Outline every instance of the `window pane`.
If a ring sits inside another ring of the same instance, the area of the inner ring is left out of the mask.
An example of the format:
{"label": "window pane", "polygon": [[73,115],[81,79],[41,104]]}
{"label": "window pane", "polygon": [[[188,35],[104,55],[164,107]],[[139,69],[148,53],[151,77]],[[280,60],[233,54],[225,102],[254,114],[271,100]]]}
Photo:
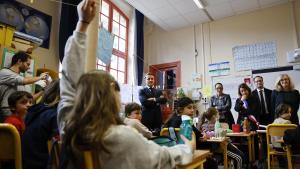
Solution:
{"label": "window pane", "polygon": [[97,65],[97,69],[99,70],[103,70],[106,71],[106,67],[100,66],[102,65]]}
{"label": "window pane", "polygon": [[97,59],[97,64],[101,65],[106,66],[105,62],[104,64],[100,59]]}
{"label": "window pane", "polygon": [[119,23],[119,20],[120,16],[119,12],[118,12],[115,10],[113,10],[113,20]]}
{"label": "window pane", "polygon": [[101,14],[101,21],[103,25],[104,28],[108,30],[108,24],[109,20],[108,22],[108,17],[105,16]]}
{"label": "window pane", "polygon": [[110,73],[117,81],[117,71],[112,69],[111,68]]}
{"label": "window pane", "polygon": [[113,48],[118,50],[118,47],[119,39],[116,35],[114,38],[114,41]]}
{"label": "window pane", "polygon": [[124,83],[125,81],[125,77],[123,72],[118,72],[118,80],[116,80],[120,83]]}
{"label": "window pane", "polygon": [[109,16],[109,4],[108,4],[104,1],[102,1],[102,5],[101,12],[102,13],[107,16]]}
{"label": "window pane", "polygon": [[122,15],[120,18],[120,23],[124,26],[126,27],[127,25],[126,26],[126,21],[124,17]]}
{"label": "window pane", "polygon": [[123,71],[124,73],[125,69],[125,59],[124,59],[120,57],[118,59],[118,69],[119,71]]}
{"label": "window pane", "polygon": [[111,60],[111,62],[110,67],[114,69],[117,69],[118,59],[118,57],[114,55],[112,55]]}
{"label": "window pane", "polygon": [[119,51],[124,52],[125,52],[125,40],[121,39],[119,39]]}
{"label": "window pane", "polygon": [[118,36],[119,36],[119,24],[114,21],[113,24],[113,28],[112,33]]}
{"label": "window pane", "polygon": [[126,28],[122,26],[120,26],[120,37],[124,39],[126,39]]}

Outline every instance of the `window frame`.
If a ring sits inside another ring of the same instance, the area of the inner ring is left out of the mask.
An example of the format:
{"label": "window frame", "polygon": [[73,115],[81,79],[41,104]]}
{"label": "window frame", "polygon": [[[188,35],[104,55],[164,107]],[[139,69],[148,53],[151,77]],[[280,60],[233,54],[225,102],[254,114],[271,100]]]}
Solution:
{"label": "window frame", "polygon": [[[99,69],[103,68],[102,70],[109,72],[112,70],[119,72],[124,73],[124,79],[123,83],[126,84],[127,82],[128,62],[128,40],[129,24],[129,20],[126,14],[120,9],[112,2],[109,0],[102,0],[102,6],[104,1],[106,3],[109,5],[109,16],[106,15],[102,13],[102,7],[99,12],[99,16],[101,19],[102,21],[101,15],[103,15],[108,18],[108,31],[111,32],[112,32],[113,28],[113,21],[114,23],[113,14],[113,10],[116,10],[119,14],[119,21],[117,21],[117,22],[119,26],[119,35],[115,35],[115,38],[120,38],[124,40],[125,40],[125,52],[121,52],[120,50],[113,48],[112,54],[116,56],[124,59],[124,71],[120,71],[118,68],[118,62],[120,61],[117,61],[117,68],[111,68],[111,64],[107,65],[99,64],[99,59],[96,60],[96,68]],[[125,27],[126,32],[125,39],[123,39],[120,35],[120,28],[121,24],[123,27]],[[120,22],[121,18],[121,15],[125,20],[126,24],[125,26]],[[101,21],[99,24],[99,29],[101,25]],[[121,42],[118,42],[118,46],[120,43]],[[119,80],[117,79],[116,79],[117,81]],[[118,78],[118,73],[117,76]]]}

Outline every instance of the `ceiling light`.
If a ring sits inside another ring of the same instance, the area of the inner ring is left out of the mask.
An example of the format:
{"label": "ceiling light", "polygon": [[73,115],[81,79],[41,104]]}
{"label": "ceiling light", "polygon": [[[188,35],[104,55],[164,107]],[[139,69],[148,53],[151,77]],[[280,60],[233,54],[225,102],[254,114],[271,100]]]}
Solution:
{"label": "ceiling light", "polygon": [[203,9],[204,7],[203,2],[202,4],[201,0],[193,0],[195,4],[196,4],[198,8]]}

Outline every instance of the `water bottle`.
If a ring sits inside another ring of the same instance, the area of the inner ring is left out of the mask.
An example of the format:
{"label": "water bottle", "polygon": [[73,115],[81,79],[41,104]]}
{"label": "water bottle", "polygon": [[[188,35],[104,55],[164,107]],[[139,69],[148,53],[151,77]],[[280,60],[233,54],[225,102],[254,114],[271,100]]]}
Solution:
{"label": "water bottle", "polygon": [[[182,122],[180,126],[180,135],[182,135],[186,137],[187,139],[192,140],[192,131],[193,133],[192,124],[193,123],[191,117],[190,117],[186,115],[183,115],[181,116]],[[184,144],[184,142],[181,138],[180,136],[179,138],[179,144]]]}
{"label": "water bottle", "polygon": [[214,127],[215,137],[219,137],[219,130],[217,130],[221,128],[221,125],[218,119],[215,123]]}
{"label": "water bottle", "polygon": [[249,133],[250,131],[249,126],[249,122],[247,117],[244,117],[243,126],[243,132],[245,133]]}

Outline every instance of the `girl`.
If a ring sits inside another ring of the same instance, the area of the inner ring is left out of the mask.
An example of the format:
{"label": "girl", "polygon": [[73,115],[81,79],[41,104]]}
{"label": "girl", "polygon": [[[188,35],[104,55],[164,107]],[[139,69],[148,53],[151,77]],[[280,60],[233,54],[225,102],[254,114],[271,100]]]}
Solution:
{"label": "girl", "polygon": [[[275,112],[275,118],[276,118],[273,123],[274,124],[291,124],[290,117],[291,119],[291,108],[289,105],[285,104],[280,104],[276,107]],[[271,142],[275,150],[276,149],[278,151],[284,151],[281,145],[281,143],[277,143],[276,140],[279,140],[283,138],[281,137],[275,136],[271,138]],[[285,158],[281,156],[277,156],[279,162],[279,166],[283,168],[287,168],[286,167],[287,162]]]}
{"label": "girl", "polygon": [[[215,123],[216,123],[219,117],[219,113],[216,108],[212,107],[211,107],[207,109],[207,110],[203,115],[201,120],[202,122],[201,130],[202,128],[204,138],[207,138],[215,136],[215,132],[214,131],[215,127]],[[228,147],[227,148],[228,150],[227,155],[234,160],[235,164],[235,168],[240,169],[241,169],[247,164],[247,160],[242,152],[235,146],[231,143],[228,143]]]}
{"label": "girl", "polygon": [[[245,117],[247,117],[247,118],[251,115],[253,115],[259,121],[257,112],[260,112],[260,109],[257,99],[254,98],[251,94],[251,90],[248,86],[247,84],[243,83],[241,84],[240,84],[238,88],[238,92],[239,98],[237,98],[234,109],[239,113],[238,116],[237,123],[241,125],[242,127],[242,122],[243,122]],[[257,125],[253,122],[251,122],[250,125],[251,130],[254,131],[257,129]]]}
{"label": "girl", "polygon": [[63,147],[67,153],[68,161],[68,168],[84,168],[84,162],[82,156],[82,145],[92,150],[97,157],[97,161],[101,169],[129,168],[131,169],[170,168],[174,168],[176,164],[184,164],[189,163],[192,159],[192,155],[195,139],[193,138],[191,142],[183,137],[185,144],[173,146],[169,148],[165,147],[161,147],[153,142],[148,140],[131,128],[124,125],[119,116],[120,106],[119,86],[112,76],[105,72],[99,71],[92,71],[83,75],[85,62],[86,42],[86,29],[94,17],[96,12],[96,5],[94,0],[83,0],[78,6],[78,11],[79,21],[75,31],[66,44],[65,55],[62,65],[63,69],[63,76],[60,83],[61,89],[61,100],[58,120],[64,131],[63,136]]}

